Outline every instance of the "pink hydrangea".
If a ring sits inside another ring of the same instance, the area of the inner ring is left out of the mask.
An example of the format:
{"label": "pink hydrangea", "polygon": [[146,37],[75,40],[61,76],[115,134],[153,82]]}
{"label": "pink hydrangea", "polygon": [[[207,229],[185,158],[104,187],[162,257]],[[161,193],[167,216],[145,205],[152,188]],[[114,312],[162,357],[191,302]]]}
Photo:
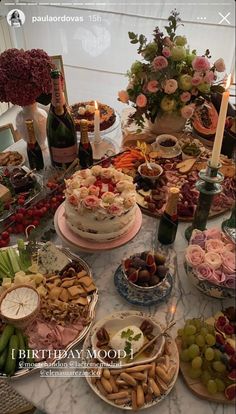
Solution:
{"label": "pink hydrangea", "polygon": [[187,105],[181,108],[181,113],[182,117],[186,119],[190,119],[192,116],[194,112],[194,105],[190,104],[188,105]]}
{"label": "pink hydrangea", "polygon": [[158,56],[156,57],[155,57],[152,63],[153,69],[156,71],[161,70],[167,67],[168,66],[168,62],[166,58],[163,56]]}
{"label": "pink hydrangea", "polygon": [[166,81],[164,87],[164,92],[167,94],[172,94],[177,90],[178,86],[178,84],[176,80],[174,79],[170,79]]}
{"label": "pink hydrangea", "polygon": [[187,91],[183,92],[182,92],[180,96],[180,100],[185,103],[189,101],[191,98],[191,93]]}
{"label": "pink hydrangea", "polygon": [[139,94],[136,99],[136,105],[141,108],[145,107],[147,104],[147,99],[145,95],[143,94]]}
{"label": "pink hydrangea", "polygon": [[162,53],[164,57],[169,58],[171,55],[171,51],[169,47],[165,47],[162,49]]}
{"label": "pink hydrangea", "polygon": [[192,63],[192,66],[194,70],[201,72],[206,71],[210,69],[210,63],[208,59],[204,56],[197,56],[193,59]]}
{"label": "pink hydrangea", "polygon": [[40,49],[34,49],[26,51],[17,49],[8,49],[0,55],[0,101],[5,102],[10,102],[13,104],[23,106],[30,105],[36,101],[41,94],[51,94],[51,83],[50,72],[53,67],[53,65],[47,53]]}
{"label": "pink hydrangea", "polygon": [[147,91],[152,93],[156,93],[158,89],[158,81],[156,80],[152,80],[148,82],[147,87]]}

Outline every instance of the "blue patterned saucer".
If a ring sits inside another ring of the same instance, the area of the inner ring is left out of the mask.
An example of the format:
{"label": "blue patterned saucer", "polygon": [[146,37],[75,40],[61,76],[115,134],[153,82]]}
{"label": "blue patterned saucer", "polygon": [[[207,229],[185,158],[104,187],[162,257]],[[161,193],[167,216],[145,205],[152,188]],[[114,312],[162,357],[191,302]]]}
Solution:
{"label": "blue patterned saucer", "polygon": [[124,298],[131,304],[139,306],[149,306],[156,305],[161,302],[168,298],[171,292],[173,285],[173,277],[169,272],[167,275],[165,280],[158,286],[150,292],[140,292],[131,287],[124,276],[121,264],[117,269],[114,275],[114,283],[120,295]]}

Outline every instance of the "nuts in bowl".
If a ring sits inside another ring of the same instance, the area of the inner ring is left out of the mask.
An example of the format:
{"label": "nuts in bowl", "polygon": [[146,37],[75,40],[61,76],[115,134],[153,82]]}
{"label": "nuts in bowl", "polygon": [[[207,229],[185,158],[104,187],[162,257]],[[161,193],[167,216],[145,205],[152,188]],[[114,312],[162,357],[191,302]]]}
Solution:
{"label": "nuts in bowl", "polygon": [[144,291],[156,288],[158,286],[164,281],[169,271],[169,268],[166,264],[166,257],[161,253],[157,252],[155,253],[146,251],[141,253],[135,254],[128,258],[124,260],[122,265],[124,274],[127,279],[128,283],[134,288],[141,291]]}
{"label": "nuts in bowl", "polygon": [[157,180],[160,177],[163,172],[163,170],[161,166],[155,163],[149,163],[149,164],[151,168],[150,169],[146,163],[144,163],[140,165],[138,169],[139,174],[144,178],[145,178],[155,181],[153,180]]}

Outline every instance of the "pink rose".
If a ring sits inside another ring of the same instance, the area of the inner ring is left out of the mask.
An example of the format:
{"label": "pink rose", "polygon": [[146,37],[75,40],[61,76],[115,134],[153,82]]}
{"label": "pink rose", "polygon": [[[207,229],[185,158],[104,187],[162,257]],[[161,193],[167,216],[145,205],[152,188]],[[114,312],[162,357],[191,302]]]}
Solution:
{"label": "pink rose", "polygon": [[183,92],[182,92],[180,96],[181,101],[185,103],[188,102],[191,98],[191,93],[187,91]]}
{"label": "pink rose", "polygon": [[204,251],[200,246],[191,244],[187,247],[185,255],[186,260],[189,265],[195,267],[199,265],[204,262],[204,255],[205,255]]}
{"label": "pink rose", "polygon": [[158,81],[154,80],[152,80],[148,82],[147,87],[148,92],[155,93],[157,92],[158,88]]}
{"label": "pink rose", "polygon": [[176,80],[174,79],[170,79],[166,81],[164,87],[164,91],[166,94],[170,94],[174,93],[177,89],[178,88],[178,84]]}
{"label": "pink rose", "polygon": [[213,71],[208,71],[205,75],[203,80],[205,80],[203,81],[210,84],[212,83],[214,79],[214,75]]}
{"label": "pink rose", "polygon": [[169,47],[164,47],[162,51],[163,56],[167,58],[171,56],[171,51]]}
{"label": "pink rose", "polygon": [[236,289],[236,275],[234,274],[226,274],[225,277],[224,285],[228,287],[229,288]]}
{"label": "pink rose", "polygon": [[222,252],[224,248],[224,244],[221,240],[217,239],[208,239],[205,244],[205,247],[207,251],[213,252],[220,253]]}
{"label": "pink rose", "polygon": [[143,94],[139,94],[136,99],[136,105],[141,108],[145,107],[147,104],[147,99],[145,95]]}
{"label": "pink rose", "polygon": [[224,60],[221,58],[220,58],[216,60],[214,64],[216,71],[220,72],[224,72],[226,68],[225,65]]}
{"label": "pink rose", "polygon": [[199,280],[210,280],[212,276],[212,270],[207,264],[203,263],[201,263],[196,269],[197,277],[198,275]]}
{"label": "pink rose", "polygon": [[235,272],[236,270],[236,261],[235,254],[233,252],[227,251],[223,251],[221,255],[223,262],[223,264],[226,269],[231,272]]}
{"label": "pink rose", "polygon": [[99,204],[100,203],[99,198],[94,195],[90,195],[90,196],[85,197],[83,201],[85,207],[90,208],[88,209],[96,208]]}
{"label": "pink rose", "polygon": [[234,252],[235,250],[235,245],[231,243],[226,243],[224,247],[224,251]]}
{"label": "pink rose", "polygon": [[129,96],[127,92],[128,91],[122,90],[118,92],[118,96],[119,100],[123,103],[128,103],[129,99]]}
{"label": "pink rose", "polygon": [[109,214],[115,215],[119,215],[123,213],[123,209],[121,205],[113,203],[113,204],[110,205],[107,210]]}
{"label": "pink rose", "polygon": [[217,269],[219,270],[213,270],[212,273],[212,277],[211,281],[214,283],[218,284],[222,284],[225,281],[226,277],[224,273],[223,273],[221,269]]}
{"label": "pink rose", "polygon": [[170,47],[174,44],[173,43],[170,38],[171,37],[166,36],[165,38],[164,36],[163,43],[164,45],[168,47]]}
{"label": "pink rose", "polygon": [[92,185],[88,188],[89,194],[89,195],[93,195],[98,196],[100,191],[99,187],[95,186],[96,185]]}
{"label": "pink rose", "polygon": [[194,105],[190,104],[188,105],[187,105],[181,108],[181,114],[183,118],[187,119],[191,118],[194,112]]}
{"label": "pink rose", "polygon": [[205,232],[200,231],[196,229],[193,230],[195,231],[193,231],[190,243],[192,244],[199,245],[204,251],[205,247],[205,241],[206,237],[204,233]]}
{"label": "pink rose", "polygon": [[207,239],[220,239],[221,241],[221,231],[217,228],[212,228],[208,229],[204,231]]}
{"label": "pink rose", "polygon": [[209,70],[210,68],[210,63],[208,59],[204,56],[197,56],[193,59],[192,64],[193,69],[200,72]]}
{"label": "pink rose", "polygon": [[168,62],[166,58],[163,56],[158,56],[156,57],[155,57],[152,63],[152,65],[155,71],[161,70],[167,67],[168,66]]}
{"label": "pink rose", "polygon": [[214,269],[214,270],[219,268],[222,264],[222,260],[220,254],[213,252],[207,252],[205,255],[205,263],[209,265],[210,268]]}
{"label": "pink rose", "polygon": [[200,84],[201,84],[203,79],[201,75],[197,73],[195,73],[192,79],[192,85],[196,86]]}

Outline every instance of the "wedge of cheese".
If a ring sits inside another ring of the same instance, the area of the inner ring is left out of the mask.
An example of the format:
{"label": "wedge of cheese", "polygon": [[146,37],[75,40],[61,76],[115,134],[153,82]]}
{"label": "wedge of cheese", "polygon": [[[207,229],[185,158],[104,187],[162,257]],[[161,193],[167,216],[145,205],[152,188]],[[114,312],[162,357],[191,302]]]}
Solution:
{"label": "wedge of cheese", "polygon": [[10,190],[5,186],[1,184],[0,185],[0,200],[4,203],[5,203],[11,200],[12,197],[11,194]]}

